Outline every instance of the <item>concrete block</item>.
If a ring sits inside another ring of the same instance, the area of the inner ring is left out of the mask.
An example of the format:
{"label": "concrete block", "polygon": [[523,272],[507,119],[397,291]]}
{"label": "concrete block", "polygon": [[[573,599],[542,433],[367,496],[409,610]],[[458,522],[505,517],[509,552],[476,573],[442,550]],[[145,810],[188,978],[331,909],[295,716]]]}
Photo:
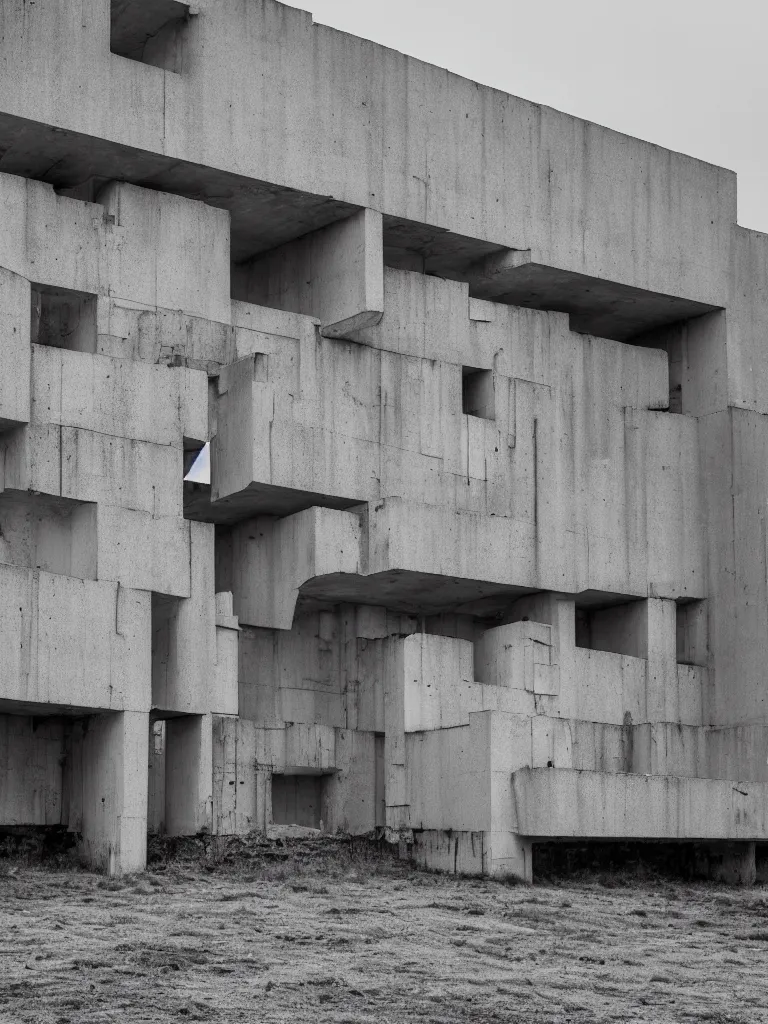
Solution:
{"label": "concrete block", "polygon": [[331,574],[358,574],[361,567],[359,517],[353,513],[321,508],[312,508],[281,520],[264,518],[248,521],[232,529],[231,578],[235,610],[241,623],[279,629],[290,629],[300,588],[311,579]]}
{"label": "concrete block", "polygon": [[[52,428],[38,427],[35,434],[50,443],[51,460],[54,456],[53,446],[56,442],[60,452],[60,490],[63,497],[148,513],[159,518],[182,516],[183,453],[180,447],[167,444],[157,444],[71,427]],[[35,470],[39,465],[39,454],[28,456]],[[35,475],[30,471],[29,480],[35,480]]]}
{"label": "concrete block", "polygon": [[305,235],[296,241],[290,242],[238,269],[235,279],[236,297],[258,304],[316,317],[320,321],[322,333],[329,337],[341,338],[380,322],[384,307],[382,219],[379,213],[366,208],[346,219]]}
{"label": "concrete block", "polygon": [[33,425],[12,430],[0,436],[0,485],[4,488],[21,491],[30,490],[52,495],[59,494],[61,474],[60,427],[51,425]]}
{"label": "concrete block", "polygon": [[205,376],[199,371],[151,365],[131,360],[117,360],[102,356],[35,345],[32,349],[32,423],[58,425],[159,444],[181,446],[185,428],[192,430],[191,436],[208,433],[201,423],[202,382]]}
{"label": "concrete block", "polygon": [[485,631],[474,645],[474,667],[479,679],[489,684],[537,692],[546,692],[551,683],[558,688],[554,691],[559,693],[559,682],[546,679],[549,674],[539,670],[556,667],[552,660],[552,626],[536,622],[520,621]]}
{"label": "concrete block", "polygon": [[693,839],[761,839],[766,835],[765,784],[662,776],[647,776],[570,771],[566,769],[522,769],[513,775],[517,833],[530,836],[579,836],[587,838],[649,838],[674,840]]}
{"label": "concrete block", "polygon": [[97,506],[98,560],[99,579],[118,582],[121,586],[150,591],[171,596],[188,598],[190,594],[190,526],[185,520],[175,517],[154,517],[149,513],[100,504]]}
{"label": "concrete block", "polygon": [[320,774],[336,769],[336,735],[334,729],[327,725],[294,723],[286,727],[283,769],[285,774],[300,773],[311,771]]}
{"label": "concrete block", "polygon": [[125,182],[111,182],[101,190],[97,201],[103,206],[110,228],[106,238],[106,261],[110,295],[226,323],[230,320],[229,255],[229,213],[180,196],[139,188]]}
{"label": "concrete block", "polygon": [[429,359],[443,360],[461,366],[468,350],[469,320],[469,297],[467,284],[386,267],[384,271],[384,314],[379,323],[357,332],[353,338],[362,344],[403,354]]}
{"label": "concrete block", "polygon": [[150,693],[150,594],[104,582],[83,580],[0,564],[2,612],[0,634],[0,651],[5,668],[0,695],[8,700],[107,710],[148,710]]}
{"label": "concrete block", "polygon": [[98,299],[97,353],[115,358],[124,358],[175,366],[180,365],[213,372],[234,361],[236,349],[235,332],[230,324],[190,315],[176,309],[164,309],[126,299],[105,296]]}

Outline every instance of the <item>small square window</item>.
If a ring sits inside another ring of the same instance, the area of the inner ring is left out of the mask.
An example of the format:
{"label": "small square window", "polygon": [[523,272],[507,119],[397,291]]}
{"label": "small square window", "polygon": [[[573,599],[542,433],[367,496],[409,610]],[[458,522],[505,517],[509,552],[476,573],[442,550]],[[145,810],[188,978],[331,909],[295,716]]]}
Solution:
{"label": "small square window", "polygon": [[33,344],[46,345],[76,351],[94,353],[96,349],[97,333],[96,308],[97,295],[33,284],[32,288],[31,329],[31,340]]}
{"label": "small square window", "polygon": [[462,367],[462,410],[464,414],[491,420],[495,420],[495,409],[493,371],[478,369],[470,367]]}
{"label": "small square window", "polygon": [[111,52],[130,59],[178,73],[182,71],[182,61],[185,30],[189,19],[189,8],[187,4],[171,0],[111,0],[111,29],[110,46]]}

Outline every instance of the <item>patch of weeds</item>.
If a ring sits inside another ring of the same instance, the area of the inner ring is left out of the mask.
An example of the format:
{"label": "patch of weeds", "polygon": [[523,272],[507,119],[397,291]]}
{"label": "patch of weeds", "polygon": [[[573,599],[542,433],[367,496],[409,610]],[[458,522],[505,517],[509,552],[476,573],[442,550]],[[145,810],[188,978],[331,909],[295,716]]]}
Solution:
{"label": "patch of weeds", "polygon": [[124,884],[116,879],[105,878],[100,880],[96,884],[96,888],[111,892],[115,892],[123,890],[127,887]]}

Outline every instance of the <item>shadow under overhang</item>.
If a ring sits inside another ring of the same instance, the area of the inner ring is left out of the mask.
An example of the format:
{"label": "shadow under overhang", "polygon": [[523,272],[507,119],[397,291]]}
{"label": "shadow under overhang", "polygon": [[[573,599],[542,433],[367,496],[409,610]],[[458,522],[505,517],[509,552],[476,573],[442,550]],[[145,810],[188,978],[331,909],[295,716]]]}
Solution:
{"label": "shadow under overhang", "polygon": [[503,614],[512,602],[523,596],[537,592],[537,588],[514,586],[399,569],[390,570],[370,575],[332,574],[314,578],[300,587],[296,614],[327,609],[339,604],[371,605],[417,617],[449,613],[470,615],[481,618],[490,618]]}

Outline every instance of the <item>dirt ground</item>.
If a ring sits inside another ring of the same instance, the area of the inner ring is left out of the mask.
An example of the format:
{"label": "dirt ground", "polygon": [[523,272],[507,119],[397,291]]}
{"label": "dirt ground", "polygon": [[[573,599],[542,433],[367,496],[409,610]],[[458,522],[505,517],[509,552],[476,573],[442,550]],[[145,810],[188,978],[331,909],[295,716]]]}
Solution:
{"label": "dirt ground", "polygon": [[333,863],[232,866],[163,863],[147,874],[117,881],[74,870],[48,870],[0,862],[0,1023],[79,1024],[190,1021],[338,1024],[420,1022],[689,1022],[768,1022],[768,889],[745,890],[659,881],[625,884],[610,878],[527,887],[420,873],[397,863],[372,863],[341,855]]}

